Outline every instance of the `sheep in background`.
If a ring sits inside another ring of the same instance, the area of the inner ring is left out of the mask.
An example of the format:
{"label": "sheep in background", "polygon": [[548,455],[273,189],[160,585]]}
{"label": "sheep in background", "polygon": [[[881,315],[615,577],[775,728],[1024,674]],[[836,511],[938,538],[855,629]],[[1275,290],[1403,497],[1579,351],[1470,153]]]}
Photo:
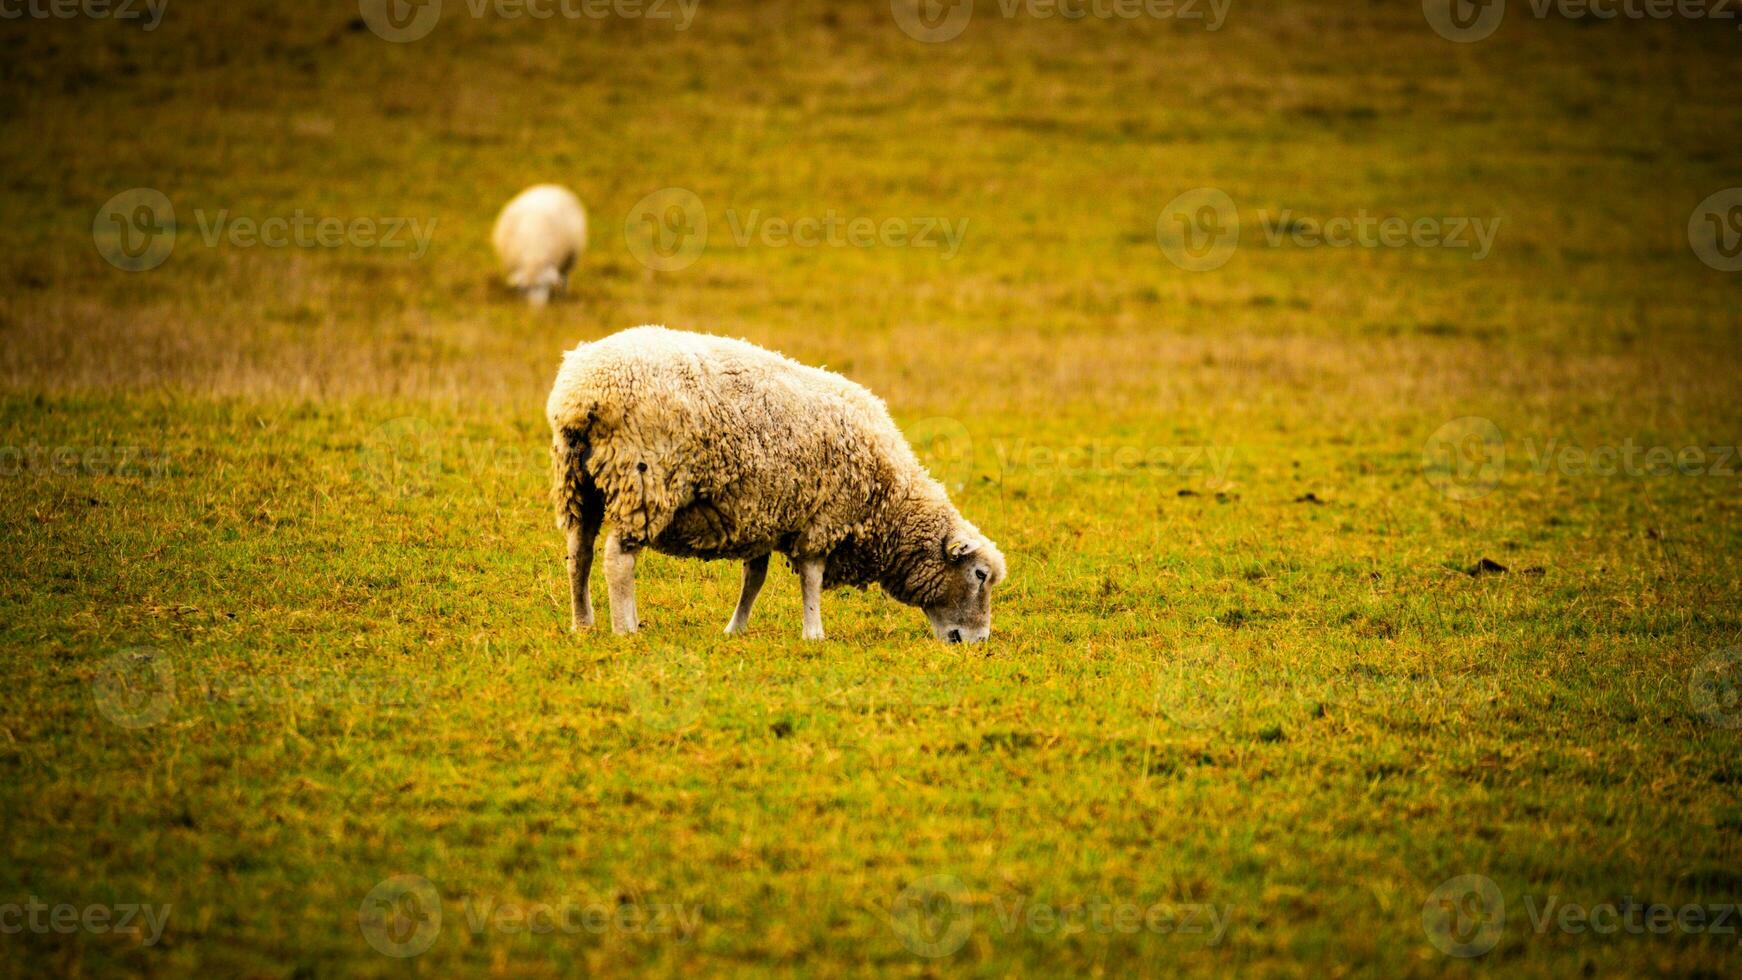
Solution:
{"label": "sheep in background", "polygon": [[543,183],[525,190],[504,207],[494,226],[493,242],[510,287],[524,294],[533,306],[540,307],[547,303],[552,293],[565,288],[569,271],[587,246],[587,225],[585,212],[578,198],[567,188]]}
{"label": "sheep in background", "polygon": [[593,625],[588,582],[595,536],[608,523],[604,559],[613,628],[618,633],[635,633],[634,567],[642,547],[677,556],[743,561],[742,592],[726,633],[744,631],[773,552],[786,554],[801,578],[804,638],[823,638],[820,599],[824,587],[878,584],[897,601],[922,608],[939,640],[978,643],[990,634],[990,592],[1006,575],[1002,554],[952,506],[944,487],[928,474],[876,395],[839,375],[804,365],[744,341],[641,326],[568,351],[546,406],[553,437],[553,501],[567,540],[574,630]]}

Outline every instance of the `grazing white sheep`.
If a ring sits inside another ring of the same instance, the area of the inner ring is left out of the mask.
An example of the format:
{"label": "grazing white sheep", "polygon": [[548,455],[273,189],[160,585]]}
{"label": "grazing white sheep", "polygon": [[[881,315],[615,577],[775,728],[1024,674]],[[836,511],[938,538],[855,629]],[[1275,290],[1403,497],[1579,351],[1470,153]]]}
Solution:
{"label": "grazing white sheep", "polygon": [[835,373],[806,366],[744,341],[643,326],[581,345],[566,354],[546,407],[553,438],[553,497],[559,526],[567,535],[574,630],[594,622],[588,587],[594,539],[608,523],[604,559],[613,628],[620,634],[638,629],[633,585],[636,556],[645,546],[669,555],[743,561],[742,592],[726,633],[745,630],[772,553],[786,554],[802,580],[804,638],[823,638],[820,598],[825,586],[878,584],[896,600],[922,608],[939,640],[979,642],[990,634],[990,591],[1006,576],[1003,556],[951,503],[944,488],[927,473],[875,394]]}
{"label": "grazing white sheep", "polygon": [[543,183],[525,190],[504,207],[495,224],[493,242],[510,287],[523,293],[534,307],[546,305],[553,291],[565,289],[569,271],[587,245],[587,224],[585,212],[578,198],[567,188]]}

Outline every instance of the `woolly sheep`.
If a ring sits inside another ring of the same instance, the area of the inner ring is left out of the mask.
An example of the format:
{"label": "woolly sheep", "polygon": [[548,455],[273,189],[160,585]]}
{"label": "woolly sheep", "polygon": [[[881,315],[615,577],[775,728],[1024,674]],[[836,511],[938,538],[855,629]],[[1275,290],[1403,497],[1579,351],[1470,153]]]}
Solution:
{"label": "woolly sheep", "polygon": [[504,207],[494,226],[493,242],[510,287],[524,294],[533,306],[545,306],[553,292],[565,289],[569,271],[587,245],[587,223],[584,209],[574,193],[558,185],[544,184],[526,189]]}
{"label": "woolly sheep", "polygon": [[573,630],[593,625],[588,583],[595,537],[608,524],[603,560],[613,629],[621,635],[637,631],[633,568],[643,547],[674,556],[743,561],[742,591],[725,633],[743,633],[774,552],[786,555],[801,579],[804,638],[823,638],[820,598],[824,587],[878,585],[894,599],[923,609],[938,640],[982,642],[990,632],[990,591],[1004,579],[1007,567],[999,550],[954,508],[943,486],[927,474],[878,397],[854,382],[743,341],[644,325],[581,345],[566,354],[546,406],[553,437],[553,498],[559,528],[566,532]]}

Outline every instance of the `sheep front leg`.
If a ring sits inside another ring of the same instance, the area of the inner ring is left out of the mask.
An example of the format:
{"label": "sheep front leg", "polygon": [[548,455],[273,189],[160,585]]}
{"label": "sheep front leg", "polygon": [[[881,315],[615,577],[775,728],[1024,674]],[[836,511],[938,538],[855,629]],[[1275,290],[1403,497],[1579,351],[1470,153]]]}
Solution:
{"label": "sheep front leg", "polygon": [[623,548],[617,533],[613,532],[607,537],[604,558],[613,629],[616,634],[625,635],[636,632],[638,625],[635,603],[634,574],[636,551]]}
{"label": "sheep front leg", "polygon": [[825,559],[819,557],[797,559],[797,565],[801,580],[803,607],[803,638],[807,640],[822,640],[824,636],[820,606]]}
{"label": "sheep front leg", "polygon": [[734,614],[725,629],[725,634],[734,635],[743,633],[748,627],[753,605],[764,583],[769,563],[769,555],[762,556],[744,561],[741,594]]}

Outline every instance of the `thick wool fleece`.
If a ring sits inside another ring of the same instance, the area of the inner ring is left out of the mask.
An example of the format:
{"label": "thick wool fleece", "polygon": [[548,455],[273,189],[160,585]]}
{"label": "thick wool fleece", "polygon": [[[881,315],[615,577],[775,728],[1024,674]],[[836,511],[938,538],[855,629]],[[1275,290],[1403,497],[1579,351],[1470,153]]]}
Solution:
{"label": "thick wool fleece", "polygon": [[626,548],[646,546],[677,556],[745,559],[776,552],[795,558],[826,557],[825,586],[879,584],[897,600],[920,606],[946,601],[954,577],[945,552],[949,541],[965,543],[1002,569],[1002,558],[952,506],[943,487],[927,474],[876,395],[835,373],[810,367],[747,342],[650,326],[627,330],[567,352],[547,404],[555,465],[553,495],[559,527],[579,526],[590,498]]}
{"label": "thick wool fleece", "polygon": [[584,209],[574,194],[562,186],[544,184],[529,188],[509,202],[498,217],[493,233],[493,242],[509,285],[517,289],[560,286],[575,261],[587,246],[587,225]]}

